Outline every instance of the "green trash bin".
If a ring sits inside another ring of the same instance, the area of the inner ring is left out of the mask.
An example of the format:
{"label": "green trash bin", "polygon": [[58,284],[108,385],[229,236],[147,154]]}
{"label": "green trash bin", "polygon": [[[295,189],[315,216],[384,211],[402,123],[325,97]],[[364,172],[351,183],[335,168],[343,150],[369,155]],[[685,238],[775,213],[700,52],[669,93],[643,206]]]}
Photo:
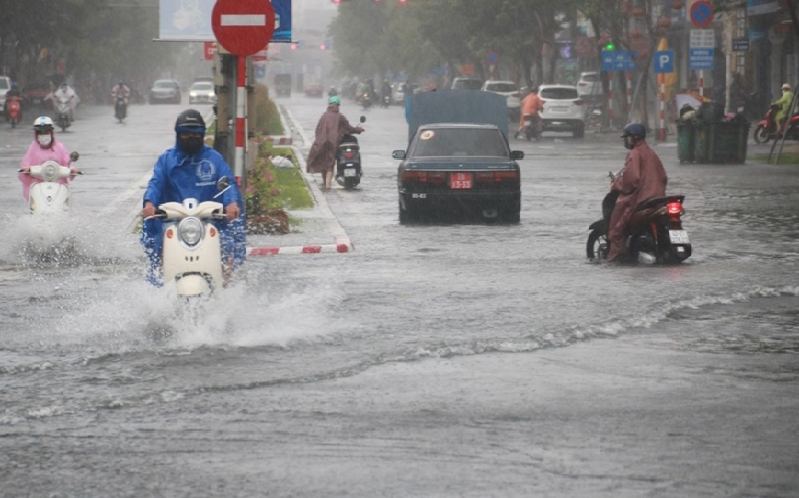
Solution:
{"label": "green trash bin", "polygon": [[744,163],[746,158],[749,122],[698,122],[696,126],[694,149],[694,157],[696,162],[722,164]]}
{"label": "green trash bin", "polygon": [[692,162],[695,160],[694,153],[694,141],[695,127],[693,121],[682,121],[677,123],[677,135],[678,157],[681,164],[688,162]]}

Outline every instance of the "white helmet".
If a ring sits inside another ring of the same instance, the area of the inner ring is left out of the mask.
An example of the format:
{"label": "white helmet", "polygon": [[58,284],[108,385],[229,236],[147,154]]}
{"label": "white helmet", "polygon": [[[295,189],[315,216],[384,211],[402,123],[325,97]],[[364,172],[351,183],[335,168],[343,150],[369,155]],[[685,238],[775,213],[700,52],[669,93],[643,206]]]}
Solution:
{"label": "white helmet", "polygon": [[39,131],[52,131],[54,127],[54,124],[51,118],[47,116],[39,116],[34,122],[33,126],[34,130]]}
{"label": "white helmet", "polygon": [[784,83],[781,88],[783,90],[790,90],[791,88],[791,87],[788,83]]}

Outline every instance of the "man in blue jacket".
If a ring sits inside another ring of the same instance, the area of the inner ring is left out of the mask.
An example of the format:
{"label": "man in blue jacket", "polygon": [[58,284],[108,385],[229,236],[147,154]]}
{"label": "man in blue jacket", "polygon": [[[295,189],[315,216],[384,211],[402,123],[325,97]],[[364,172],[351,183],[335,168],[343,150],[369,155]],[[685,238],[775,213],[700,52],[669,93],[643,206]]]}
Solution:
{"label": "man in blue jacket", "polygon": [[231,187],[215,200],[221,201],[225,208],[226,220],[215,221],[221,237],[223,259],[227,273],[240,266],[246,258],[246,224],[243,214],[242,199],[230,168],[218,152],[204,143],[205,123],[200,113],[192,108],[179,114],[175,125],[176,145],[166,150],[158,159],[143,199],[142,216],[144,220],[142,229],[141,240],[150,262],[147,279],[157,287],[163,285],[162,276],[161,257],[163,242],[163,221],[153,218],[158,205],[167,202],[182,202],[188,198],[193,198],[200,202],[213,200],[218,193],[216,183],[222,176],[231,179]]}

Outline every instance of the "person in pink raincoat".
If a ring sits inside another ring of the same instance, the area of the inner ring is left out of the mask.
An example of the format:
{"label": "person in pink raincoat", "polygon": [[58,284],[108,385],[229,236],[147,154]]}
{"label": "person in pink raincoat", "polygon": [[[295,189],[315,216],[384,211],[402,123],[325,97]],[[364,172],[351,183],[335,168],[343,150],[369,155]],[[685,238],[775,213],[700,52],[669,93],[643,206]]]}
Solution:
{"label": "person in pink raincoat", "polygon": [[611,185],[611,189],[619,192],[610,221],[608,238],[610,246],[607,261],[611,262],[616,260],[625,250],[625,229],[636,207],[642,202],[652,198],[665,196],[667,177],[665,170],[658,156],[648,145],[645,140],[646,130],[642,124],[636,123],[626,125],[622,136],[625,146],[629,151],[626,157],[623,170],[616,176]]}
{"label": "person in pink raincoat", "polygon": [[345,133],[360,134],[364,130],[359,126],[355,127],[351,126],[348,120],[339,112],[340,100],[338,96],[331,96],[329,100],[327,109],[318,122],[315,133],[315,139],[308,156],[306,169],[308,173],[321,173],[324,181],[324,190],[330,190],[333,178],[338,144]]}
{"label": "person in pink raincoat", "polygon": [[63,166],[71,167],[73,174],[70,178],[60,178],[57,182],[66,184],[81,172],[72,165],[70,154],[64,145],[56,140],[54,130],[54,125],[50,117],[42,116],[35,120],[33,126],[35,137],[22,160],[20,172],[18,177],[22,184],[22,191],[25,201],[29,200],[30,186],[42,180],[33,177],[26,173],[30,170],[30,166],[39,165],[47,161],[54,161]]}

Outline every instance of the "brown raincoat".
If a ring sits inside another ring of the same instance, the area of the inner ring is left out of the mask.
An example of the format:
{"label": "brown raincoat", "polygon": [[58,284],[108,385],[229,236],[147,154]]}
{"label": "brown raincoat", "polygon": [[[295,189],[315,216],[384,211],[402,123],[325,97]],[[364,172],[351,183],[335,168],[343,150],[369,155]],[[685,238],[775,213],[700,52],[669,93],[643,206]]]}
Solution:
{"label": "brown raincoat", "polygon": [[610,249],[607,260],[613,262],[625,248],[624,233],[625,228],[638,204],[648,199],[665,196],[667,181],[667,176],[659,157],[645,142],[641,141],[633,149],[628,152],[622,172],[613,182],[611,188],[620,192],[610,219],[609,236]]}
{"label": "brown raincoat", "polygon": [[315,139],[308,156],[306,169],[307,173],[323,173],[334,170],[337,147],[340,140],[345,133],[360,133],[359,128],[351,126],[346,118],[338,112],[338,105],[330,105],[320,119],[317,125],[315,133]]}

